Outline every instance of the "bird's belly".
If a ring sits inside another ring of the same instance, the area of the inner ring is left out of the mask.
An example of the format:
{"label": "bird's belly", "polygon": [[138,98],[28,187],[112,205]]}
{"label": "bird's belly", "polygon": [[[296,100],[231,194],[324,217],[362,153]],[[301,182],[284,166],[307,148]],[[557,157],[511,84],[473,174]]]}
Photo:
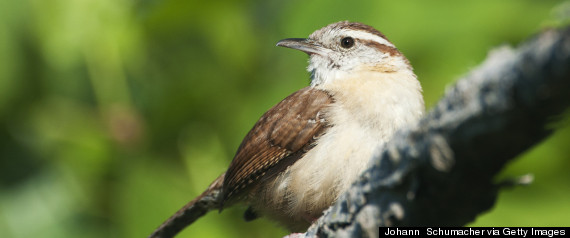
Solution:
{"label": "bird's belly", "polygon": [[290,209],[295,213],[307,212],[319,216],[321,212],[335,202],[339,195],[348,188],[366,168],[374,152],[378,149],[381,144],[381,140],[377,138],[370,138],[372,133],[364,131],[364,129],[356,128],[337,128],[330,131],[322,137],[319,143],[301,159],[291,167],[287,189],[291,190],[292,194]]}
{"label": "bird's belly", "polygon": [[292,165],[273,179],[264,183],[267,189],[263,193],[254,195],[258,197],[257,201],[251,205],[260,213],[284,224],[293,231],[303,231],[310,225],[313,220],[321,216],[322,212],[334,203],[343,191],[348,189],[351,185],[366,168],[372,156],[385,141],[380,138],[371,138],[376,134],[355,124],[345,124],[344,127],[332,127],[318,140],[318,144]]}

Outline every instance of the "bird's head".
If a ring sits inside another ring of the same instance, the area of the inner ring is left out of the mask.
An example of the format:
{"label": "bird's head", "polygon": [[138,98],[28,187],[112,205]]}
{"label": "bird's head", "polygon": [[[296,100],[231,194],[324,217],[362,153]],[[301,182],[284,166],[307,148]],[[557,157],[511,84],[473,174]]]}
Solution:
{"label": "bird's head", "polygon": [[317,85],[324,84],[360,71],[372,71],[388,73],[397,72],[404,70],[413,71],[408,61],[402,53],[379,31],[365,24],[352,22],[343,21],[328,25],[314,32],[307,38],[292,38],[281,40],[276,45],[280,46],[300,50],[310,55],[308,70],[311,74],[311,85]]}

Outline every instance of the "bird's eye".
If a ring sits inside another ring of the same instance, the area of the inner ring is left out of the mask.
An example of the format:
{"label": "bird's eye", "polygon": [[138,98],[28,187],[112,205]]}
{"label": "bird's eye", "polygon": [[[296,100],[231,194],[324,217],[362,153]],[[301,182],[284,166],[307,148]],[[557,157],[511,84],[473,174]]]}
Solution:
{"label": "bird's eye", "polygon": [[353,45],[354,47],[354,39],[351,37],[344,37],[346,38],[342,38],[340,43],[342,47],[347,49],[352,47]]}

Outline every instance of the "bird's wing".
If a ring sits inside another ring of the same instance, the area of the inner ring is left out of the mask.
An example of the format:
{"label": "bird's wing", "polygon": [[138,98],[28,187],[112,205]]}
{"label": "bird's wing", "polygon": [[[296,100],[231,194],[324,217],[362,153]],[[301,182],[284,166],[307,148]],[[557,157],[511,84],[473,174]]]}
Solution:
{"label": "bird's wing", "polygon": [[299,158],[313,143],[315,139],[323,133],[328,126],[323,112],[333,101],[333,97],[323,90],[306,87],[290,95],[264,114],[245,137],[227,171],[223,184],[222,203],[243,191],[265,174],[268,170],[285,161],[292,158]]}

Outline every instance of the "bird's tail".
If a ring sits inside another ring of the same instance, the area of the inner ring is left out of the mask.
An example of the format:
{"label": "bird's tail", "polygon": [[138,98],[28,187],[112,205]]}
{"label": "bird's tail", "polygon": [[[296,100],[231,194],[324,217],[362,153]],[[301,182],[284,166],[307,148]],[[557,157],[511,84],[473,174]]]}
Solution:
{"label": "bird's tail", "polygon": [[191,224],[211,210],[220,209],[219,195],[221,192],[225,174],[225,173],[217,178],[203,193],[188,203],[157,228],[148,238],[169,238],[173,237],[187,226]]}

